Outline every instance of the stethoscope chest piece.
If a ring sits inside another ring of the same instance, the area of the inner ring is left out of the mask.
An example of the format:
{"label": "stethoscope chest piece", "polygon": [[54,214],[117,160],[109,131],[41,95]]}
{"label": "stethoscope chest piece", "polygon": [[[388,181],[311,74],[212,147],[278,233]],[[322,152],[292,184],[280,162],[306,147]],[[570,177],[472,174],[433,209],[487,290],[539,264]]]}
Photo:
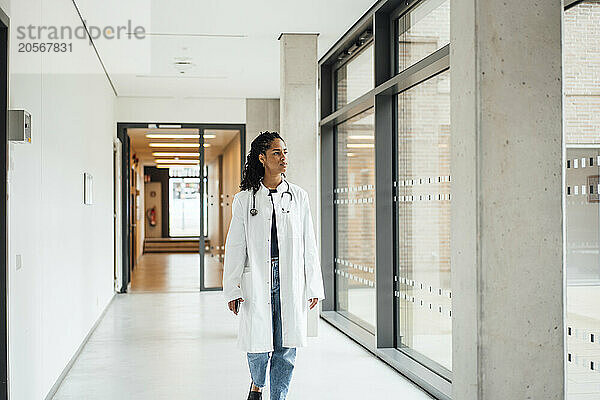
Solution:
{"label": "stethoscope chest piece", "polygon": [[[282,212],[288,214],[290,213],[289,206],[293,200],[293,197],[291,192],[290,189],[289,183],[286,181],[287,186],[287,190],[281,194],[282,199],[282,201],[285,196],[285,195],[289,195],[289,199],[288,208],[286,211],[282,206]],[[252,192],[253,199],[252,200],[252,207],[250,211],[251,216],[255,216],[258,214],[258,210],[256,208],[256,190],[253,189]]]}

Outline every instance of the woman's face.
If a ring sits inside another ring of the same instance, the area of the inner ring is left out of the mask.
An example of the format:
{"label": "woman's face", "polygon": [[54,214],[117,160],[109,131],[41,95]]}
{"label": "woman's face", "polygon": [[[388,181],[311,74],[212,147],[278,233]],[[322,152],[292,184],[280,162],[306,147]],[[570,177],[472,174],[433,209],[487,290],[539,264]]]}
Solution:
{"label": "woman's face", "polygon": [[285,173],[287,168],[287,148],[284,141],[278,138],[277,138],[272,141],[269,149],[267,149],[266,154],[260,154],[259,157],[265,168],[265,172],[272,174]]}

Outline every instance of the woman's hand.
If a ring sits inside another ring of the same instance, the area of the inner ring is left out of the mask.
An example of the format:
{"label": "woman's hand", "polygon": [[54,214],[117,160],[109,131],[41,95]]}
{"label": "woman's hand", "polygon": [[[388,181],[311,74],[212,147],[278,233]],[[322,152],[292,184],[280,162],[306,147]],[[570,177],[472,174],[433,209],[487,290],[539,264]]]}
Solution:
{"label": "woman's hand", "polygon": [[310,305],[310,309],[313,309],[318,303],[318,298],[311,298],[309,301]]}
{"label": "woman's hand", "polygon": [[[233,300],[229,302],[228,301],[228,306],[231,311],[236,315],[238,314],[235,309],[235,301],[237,300]],[[240,301],[240,303],[245,301],[241,298],[236,299]]]}

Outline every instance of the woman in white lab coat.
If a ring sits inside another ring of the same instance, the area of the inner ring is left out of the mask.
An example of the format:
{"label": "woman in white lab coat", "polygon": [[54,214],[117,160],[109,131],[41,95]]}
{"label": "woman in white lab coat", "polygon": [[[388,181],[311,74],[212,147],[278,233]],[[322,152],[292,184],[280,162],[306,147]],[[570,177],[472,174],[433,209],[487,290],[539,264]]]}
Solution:
{"label": "woman in white lab coat", "polygon": [[[295,362],[296,348],[306,345],[307,325],[307,312],[324,299],[323,282],[307,192],[300,187],[286,180],[284,174],[287,168],[287,146],[277,132],[262,132],[252,143],[250,152],[247,157],[239,193],[234,196],[232,207],[232,218],[225,244],[223,290],[229,309],[239,316],[238,347],[246,352],[252,380],[248,400],[262,399],[261,389],[265,386],[267,365],[270,358],[270,400],[281,400],[286,398]],[[236,310],[236,299],[239,303],[239,314]]]}

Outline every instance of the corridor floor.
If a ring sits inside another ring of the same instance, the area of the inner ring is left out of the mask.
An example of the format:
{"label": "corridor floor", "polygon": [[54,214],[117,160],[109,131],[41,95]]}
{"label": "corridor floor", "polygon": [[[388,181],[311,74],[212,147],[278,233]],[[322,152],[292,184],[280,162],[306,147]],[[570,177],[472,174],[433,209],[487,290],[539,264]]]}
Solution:
{"label": "corridor floor", "polygon": [[[245,355],[235,347],[237,326],[236,317],[227,310],[221,292],[145,293],[116,295],[103,318],[66,376],[53,399],[118,400],[154,399],[183,400],[207,399],[240,400],[246,399],[249,385],[249,375]],[[406,400],[432,399],[426,393],[324,321],[319,320],[319,338],[309,338],[309,347],[299,349],[288,400],[311,399],[338,400],[396,398]]]}

